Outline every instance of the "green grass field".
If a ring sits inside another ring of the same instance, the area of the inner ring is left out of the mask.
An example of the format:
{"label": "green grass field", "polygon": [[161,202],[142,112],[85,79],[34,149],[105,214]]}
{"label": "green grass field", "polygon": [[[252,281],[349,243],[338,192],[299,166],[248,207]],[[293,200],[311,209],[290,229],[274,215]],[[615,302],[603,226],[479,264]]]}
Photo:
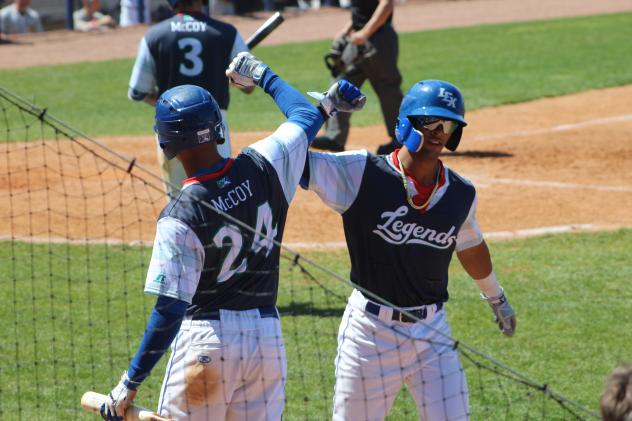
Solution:
{"label": "green grass field", "polygon": [[[108,391],[132,357],[154,300],[141,292],[150,250],[142,247],[45,245],[3,242],[0,248],[0,260],[4,269],[0,274],[1,319],[6,327],[0,332],[0,371],[4,380],[0,392],[0,419],[92,419],[78,410],[78,399],[85,389]],[[614,232],[551,236],[490,243],[498,274],[518,314],[518,334],[510,340],[502,336],[492,322],[490,309],[478,297],[477,288],[456,262],[451,268],[450,299],[447,308],[454,337],[541,383],[594,410],[605,378],[615,364],[630,358],[629,345],[632,339],[630,305],[632,298],[632,265],[628,257],[632,244],[632,230]],[[326,289],[321,287],[283,260],[279,301],[289,362],[288,399],[286,419],[327,419],[330,410],[336,333],[349,287],[308,265],[308,269]],[[563,419],[550,401],[546,418],[539,418],[541,395],[465,362],[472,395],[473,419],[506,419],[503,414],[510,400],[514,411],[529,410],[536,419]],[[311,253],[306,256],[346,278],[348,263],[346,251]],[[155,406],[165,364],[164,358],[140,392],[139,404]],[[403,392],[389,419],[409,420],[416,412],[410,398]]]}
{"label": "green grass field", "polygon": [[[0,332],[0,420],[96,419],[79,409],[79,399],[84,390],[107,391],[114,385],[136,349],[154,300],[141,292],[150,250],[142,247],[89,245],[37,244],[4,241],[0,243],[0,317],[4,328]],[[478,290],[456,262],[451,269],[450,298],[447,308],[454,337],[594,411],[606,376],[618,362],[632,360],[632,317],[629,304],[632,300],[631,229],[613,232],[551,236],[490,243],[497,272],[518,314],[518,334],[510,340],[502,336],[492,322],[488,306],[478,298]],[[463,89],[469,109],[632,83],[632,57],[625,48],[632,36],[632,12],[586,18],[475,27],[400,34],[400,68],[404,76],[404,89],[419,79],[438,78],[453,81]],[[329,419],[332,392],[336,333],[349,287],[308,266],[328,292],[284,261],[279,300],[289,361],[286,420]],[[152,109],[125,98],[132,59],[105,62],[0,71],[0,85],[46,108],[58,118],[90,136],[152,134]],[[544,395],[483,370],[467,359],[465,363],[472,396],[473,420],[526,419],[567,420]],[[325,88],[329,82],[321,60],[330,43],[323,41],[258,48],[257,54],[302,91]],[[231,130],[273,129],[282,117],[266,95],[258,91],[250,97],[234,92],[230,115]],[[349,266],[346,251],[307,254],[312,259],[346,278]],[[140,392],[138,403],[155,407],[165,362],[164,358]],[[366,110],[354,117],[354,125],[381,124],[382,120],[375,97],[367,85],[370,102]],[[416,419],[416,410],[407,394],[401,393],[389,420]],[[0,128],[25,126],[25,122],[0,120]],[[31,139],[21,131],[6,134],[6,140]],[[10,119],[25,116],[10,109],[4,113]]]}
{"label": "green grass field", "polygon": [[[464,93],[468,110],[490,106],[632,83],[632,55],[624,53],[632,34],[632,12],[583,18],[473,27],[400,34],[400,69],[404,78],[404,91],[417,80],[435,78],[449,80],[461,88]],[[151,107],[128,100],[126,96],[133,59],[118,60],[0,71],[0,85],[48,110],[56,117],[90,136],[152,134],[153,116]],[[283,77],[302,91],[325,89],[329,84],[328,74],[321,59],[329,47],[329,40],[257,48],[256,53]],[[273,130],[283,118],[266,94],[259,91],[248,97],[233,90],[229,118],[231,130]],[[382,119],[377,100],[368,84],[364,88],[370,98],[366,109],[353,117],[355,126],[382,124]]]}

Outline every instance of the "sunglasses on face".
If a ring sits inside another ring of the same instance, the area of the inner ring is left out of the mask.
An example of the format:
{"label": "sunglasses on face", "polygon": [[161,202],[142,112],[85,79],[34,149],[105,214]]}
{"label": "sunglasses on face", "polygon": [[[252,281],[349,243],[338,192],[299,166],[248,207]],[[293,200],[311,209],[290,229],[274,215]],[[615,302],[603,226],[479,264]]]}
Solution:
{"label": "sunglasses on face", "polygon": [[412,116],[408,118],[410,119],[415,129],[420,130],[423,128],[427,130],[432,131],[436,130],[440,126],[442,126],[442,130],[444,134],[449,135],[453,134],[459,126],[458,122],[452,120],[442,119],[437,117],[431,116]]}

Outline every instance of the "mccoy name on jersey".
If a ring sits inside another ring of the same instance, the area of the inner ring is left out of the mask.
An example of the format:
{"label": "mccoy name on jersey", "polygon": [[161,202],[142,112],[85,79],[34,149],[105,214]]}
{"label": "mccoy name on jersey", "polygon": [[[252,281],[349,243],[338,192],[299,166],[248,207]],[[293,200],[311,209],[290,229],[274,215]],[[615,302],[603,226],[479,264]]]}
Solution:
{"label": "mccoy name on jersey", "polygon": [[164,295],[190,303],[187,315],[199,314],[214,309],[241,310],[275,305],[279,278],[278,267],[280,249],[271,240],[281,242],[290,201],[293,196],[305,162],[307,139],[304,131],[294,123],[284,123],[273,135],[248,147],[234,159],[227,159],[221,166],[185,180],[183,191],[161,212],[152,258],[148,272],[145,291],[153,294]]}
{"label": "mccoy name on jersey", "polygon": [[216,20],[202,14],[178,14],[151,27],[140,43],[138,55],[130,80],[131,96],[150,93],[157,86],[159,95],[172,86],[188,84],[200,86],[211,92],[221,109],[226,110],[229,104],[229,94],[225,71],[233,57],[242,51],[247,51],[247,47],[235,27],[230,24]]}
{"label": "mccoy name on jersey", "polygon": [[[164,210],[161,217],[172,217],[184,222],[194,231],[201,242],[205,252],[204,264],[198,288],[199,293],[194,298],[189,312],[194,313],[207,307],[233,309],[251,308],[254,302],[257,307],[275,305],[278,279],[278,266],[271,267],[269,262],[278,262],[278,258],[267,259],[271,253],[278,255],[280,251],[270,240],[281,241],[288,205],[275,172],[268,162],[254,150],[250,149],[233,160],[228,160],[224,168],[217,172],[186,180],[184,184],[185,193]],[[265,237],[254,234],[245,227],[223,217],[208,207],[206,203],[211,204],[213,208],[225,213],[262,233]],[[246,284],[240,276],[243,272],[248,274]],[[199,198],[199,203],[186,204]]]}

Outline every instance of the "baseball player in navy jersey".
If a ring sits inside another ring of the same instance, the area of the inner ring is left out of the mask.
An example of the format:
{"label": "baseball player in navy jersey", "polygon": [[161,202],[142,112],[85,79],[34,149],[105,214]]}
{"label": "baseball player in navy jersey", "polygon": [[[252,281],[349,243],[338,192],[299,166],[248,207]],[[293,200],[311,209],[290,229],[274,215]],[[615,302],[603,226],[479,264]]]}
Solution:
{"label": "baseball player in navy jersey", "polygon": [[[230,65],[227,74],[233,82],[248,87],[259,86],[273,98],[287,119],[272,135],[248,147],[234,159],[220,157],[217,146],[226,136],[219,105],[207,90],[193,85],[175,87],[162,94],[156,105],[155,131],[166,159],[180,159],[188,176],[180,193],[161,212],[144,291],[158,297],[139,348],[129,366],[101,409],[103,419],[120,420],[138,388],[170,344],[172,349],[162,388],[158,410],[163,416],[177,420],[281,420],[285,399],[286,359],[279,318],[276,306],[280,249],[288,208],[302,173],[309,144],[326,118],[340,111],[353,111],[362,107],[366,99],[356,87],[343,80],[331,86],[317,108],[250,53],[240,53]],[[255,228],[255,234],[242,224]]]}
{"label": "baseball player in navy jersey", "polygon": [[[233,25],[211,18],[203,13],[203,0],[168,0],[176,13],[173,17],[155,25],[147,32],[141,41],[129,84],[128,97],[133,100],[144,101],[153,106],[160,95],[171,87],[186,84],[201,86],[210,92],[218,103],[226,126],[229,101],[229,84],[224,72],[233,58],[240,52],[247,52],[248,48],[237,30]],[[158,157],[167,193],[172,197],[176,196],[186,175],[179,161],[164,159],[164,155],[158,147]],[[230,139],[227,133],[224,143],[218,146],[221,157],[231,157]],[[248,93],[252,92],[252,87],[236,86],[242,91]]]}
{"label": "baseball player in navy jersey", "polygon": [[493,312],[501,331],[508,336],[515,334],[516,318],[503,290],[496,279],[489,252],[476,220],[476,191],[473,184],[442,163],[439,157],[443,147],[456,150],[465,126],[463,97],[453,84],[436,80],[426,80],[415,84],[405,96],[400,107],[395,134],[402,147],[387,155],[374,155],[361,150],[334,154],[309,152],[307,170],[300,184],[315,191],[326,204],[342,215],[345,234],[351,262],[351,280],[356,287],[351,294],[339,329],[333,420],[383,420],[404,382],[418,406],[421,421],[469,420],[467,384],[457,351],[453,348],[444,305],[448,298],[448,268],[454,250],[467,273],[476,281]]}

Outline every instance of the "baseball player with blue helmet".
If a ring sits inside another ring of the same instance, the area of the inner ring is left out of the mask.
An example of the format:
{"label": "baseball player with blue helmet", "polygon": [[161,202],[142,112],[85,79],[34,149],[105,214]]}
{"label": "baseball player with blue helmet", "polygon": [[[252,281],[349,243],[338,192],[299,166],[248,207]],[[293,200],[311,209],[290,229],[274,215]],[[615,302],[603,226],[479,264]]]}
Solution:
{"label": "baseball player with blue helmet", "polygon": [[[159,96],[171,87],[187,84],[200,86],[211,93],[219,105],[225,126],[227,123],[227,111],[229,104],[229,85],[224,72],[233,58],[242,51],[247,53],[248,49],[242,37],[233,25],[210,17],[203,13],[203,0],[168,0],[176,15],[151,27],[140,42],[136,59],[129,83],[128,97],[133,100],[145,102],[153,106]],[[158,158],[166,189],[170,197],[177,195],[182,182],[187,177],[179,161],[165,159],[158,145]],[[225,133],[224,142],[218,146],[221,157],[231,157],[230,138]],[[253,89],[236,85],[242,92],[251,93]]]}
{"label": "baseball player with blue helmet", "polygon": [[442,163],[439,157],[444,147],[453,151],[458,147],[466,121],[462,94],[456,86],[445,81],[425,80],[413,85],[402,101],[395,131],[397,141],[403,146],[388,155],[374,155],[361,150],[333,154],[309,152],[307,168],[300,185],[315,191],[326,204],[341,214],[351,262],[350,278],[356,287],[351,294],[339,329],[333,420],[383,420],[404,382],[416,402],[422,420],[469,420],[469,407],[467,384],[459,357],[450,340],[451,335],[446,316],[445,304],[448,299],[448,268],[454,251],[468,274],[475,280],[488,303],[503,334],[513,336],[516,325],[515,315],[493,271],[490,254],[475,217],[477,197],[473,184]]}
{"label": "baseball player with blue helmet", "polygon": [[176,420],[280,420],[285,403],[286,358],[276,303],[278,286],[280,249],[288,207],[302,174],[309,144],[326,118],[340,111],[353,111],[362,107],[366,99],[356,87],[345,81],[336,82],[323,96],[318,108],[311,105],[304,97],[251,54],[242,52],[230,64],[227,74],[234,83],[247,87],[259,86],[272,97],[287,119],[274,133],[245,149],[234,159],[221,157],[217,147],[227,136],[218,103],[206,89],[192,85],[177,86],[163,93],[156,104],[155,131],[166,159],[178,158],[187,173],[182,192],[161,211],[144,291],[158,297],[139,348],[129,366],[101,409],[103,419],[120,420],[138,388],[171,344],[171,353],[162,388],[158,410],[161,415]]}

